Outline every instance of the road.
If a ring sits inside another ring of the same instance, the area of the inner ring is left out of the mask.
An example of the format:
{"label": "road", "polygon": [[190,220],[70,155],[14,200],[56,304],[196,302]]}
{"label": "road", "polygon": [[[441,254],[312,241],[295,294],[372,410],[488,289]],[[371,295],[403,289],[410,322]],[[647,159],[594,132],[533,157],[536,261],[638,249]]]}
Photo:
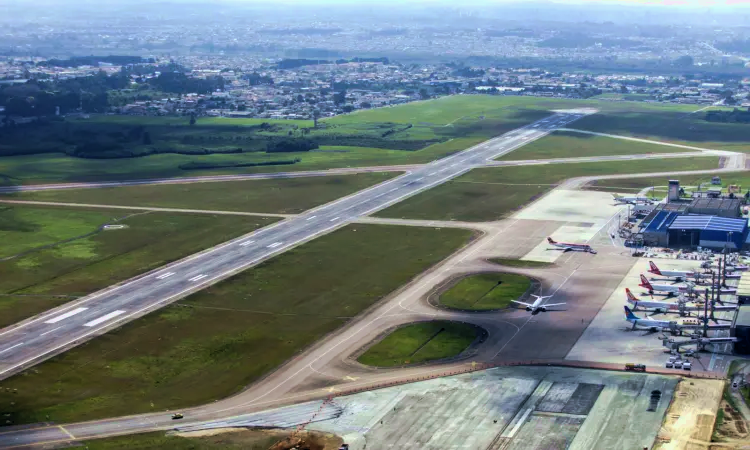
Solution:
{"label": "road", "polygon": [[149,273],[70,303],[0,331],[0,379],[5,378],[81,343],[221,280],[297,245],[340,227],[350,222],[454,178],[495,158],[546,135],[551,131],[564,126],[593,111],[575,111],[559,112],[549,117],[510,132],[461,152],[418,168],[401,176],[215,247]]}

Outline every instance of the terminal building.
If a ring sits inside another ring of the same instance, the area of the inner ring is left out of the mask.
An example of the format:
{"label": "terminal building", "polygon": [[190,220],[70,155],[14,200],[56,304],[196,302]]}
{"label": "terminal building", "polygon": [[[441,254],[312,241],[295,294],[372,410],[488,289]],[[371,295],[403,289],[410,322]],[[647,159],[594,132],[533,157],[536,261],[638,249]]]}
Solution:
{"label": "terminal building", "polygon": [[680,198],[679,181],[670,180],[668,198],[668,202],[659,204],[650,212],[640,225],[640,232],[643,237],[643,244],[649,246],[687,248],[703,247],[707,248],[737,250],[742,249],[748,237],[748,221],[742,217],[742,200],[735,198],[696,197],[686,201]]}

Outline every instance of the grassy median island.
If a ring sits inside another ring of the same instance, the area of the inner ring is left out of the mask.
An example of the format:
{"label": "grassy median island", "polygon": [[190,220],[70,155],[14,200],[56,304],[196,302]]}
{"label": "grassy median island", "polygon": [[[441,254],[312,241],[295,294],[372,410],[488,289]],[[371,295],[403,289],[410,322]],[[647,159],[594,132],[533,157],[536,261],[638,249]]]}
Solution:
{"label": "grassy median island", "polygon": [[[95,210],[17,205],[6,207],[0,206],[0,327],[9,325],[64,303],[190,255],[275,222],[275,218],[251,217],[202,214],[178,214],[158,212],[145,213],[100,209]],[[105,224],[125,225],[123,229],[107,230],[98,229]]]}
{"label": "grassy median island", "polygon": [[547,192],[566,179],[583,176],[653,172],[664,172],[686,170],[701,170],[718,168],[718,157],[700,157],[698,158],[675,158],[660,160],[640,160],[611,162],[569,163],[546,165],[533,165],[513,167],[499,167],[475,169],[464,175],[405,200],[374,215],[379,217],[434,220],[491,221],[506,217]]}
{"label": "grassy median island", "polygon": [[396,329],[379,342],[368,349],[358,358],[358,362],[370,366],[389,367],[420,363],[453,357],[458,355],[468,348],[481,333],[481,329],[469,324],[449,321],[434,321],[411,324]]}
{"label": "grassy median island", "polygon": [[130,323],[0,383],[4,388],[0,394],[0,411],[11,414],[13,424],[44,421],[67,422],[186,407],[210,402],[238,392],[304,349],[467,243],[473,234],[468,230],[369,225],[351,225],[284,253],[222,282]]}
{"label": "grassy median island", "polygon": [[483,273],[468,276],[461,279],[440,295],[438,300],[440,305],[450,308],[465,310],[475,310],[480,311],[500,309],[509,306],[512,300],[517,300],[531,288],[532,280],[524,275],[505,273]]}
{"label": "grassy median island", "polygon": [[489,261],[493,263],[501,265],[510,267],[529,268],[545,268],[554,266],[554,263],[535,261],[530,261],[518,259],[502,258],[491,258]]}
{"label": "grassy median island", "polygon": [[365,173],[359,174],[296,178],[158,185],[129,186],[110,188],[45,191],[20,193],[0,197],[24,200],[131,206],[182,208],[187,209],[217,210],[288,214],[296,214],[380,183],[400,174],[390,173]]}

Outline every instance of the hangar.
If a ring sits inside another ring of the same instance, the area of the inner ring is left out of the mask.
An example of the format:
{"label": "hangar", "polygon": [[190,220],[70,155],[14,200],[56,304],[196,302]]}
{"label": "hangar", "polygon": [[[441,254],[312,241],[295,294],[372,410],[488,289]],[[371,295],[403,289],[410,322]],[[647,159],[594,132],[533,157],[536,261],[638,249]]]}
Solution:
{"label": "hangar", "polygon": [[726,247],[733,250],[741,249],[745,241],[748,227],[747,220],[705,215],[684,215],[676,217],[667,227],[668,233],[668,242],[670,246],[681,247],[695,247],[722,248]]}

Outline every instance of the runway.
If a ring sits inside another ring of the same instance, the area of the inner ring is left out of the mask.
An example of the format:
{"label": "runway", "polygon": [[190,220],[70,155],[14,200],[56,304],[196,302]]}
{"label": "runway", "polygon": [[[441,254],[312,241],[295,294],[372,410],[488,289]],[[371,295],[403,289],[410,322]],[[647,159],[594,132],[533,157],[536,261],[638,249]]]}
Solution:
{"label": "runway", "polygon": [[441,184],[491,160],[537,139],[594,111],[586,110],[573,110],[566,112],[558,112],[552,116],[520,128],[461,152],[415,169],[401,176],[236,239],[118,285],[96,293],[0,331],[0,379],[8,377],[45,359],[212,284],[293,247],[418,193]]}

